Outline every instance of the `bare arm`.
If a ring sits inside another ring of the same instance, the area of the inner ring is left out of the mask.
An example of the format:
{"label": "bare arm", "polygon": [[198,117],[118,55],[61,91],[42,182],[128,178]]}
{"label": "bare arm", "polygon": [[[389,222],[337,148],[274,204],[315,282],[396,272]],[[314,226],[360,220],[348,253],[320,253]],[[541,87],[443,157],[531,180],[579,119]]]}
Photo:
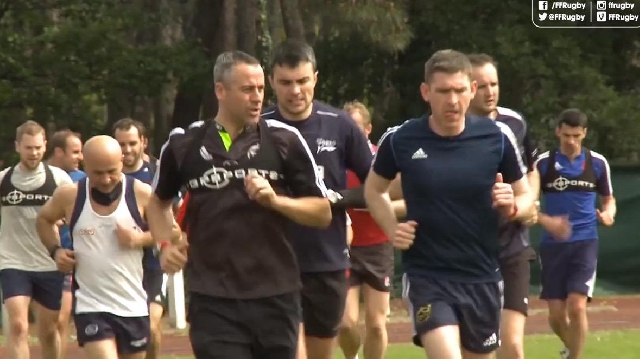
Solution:
{"label": "bare arm", "polygon": [[617,213],[617,207],[615,198],[612,194],[611,196],[600,196],[600,200],[602,209],[602,212],[608,212],[612,219],[614,219]]}
{"label": "bare arm", "polygon": [[392,181],[388,180],[371,170],[365,182],[365,186],[364,190],[365,198],[369,212],[381,228],[389,238],[392,238],[398,223],[388,191]]}
{"label": "bare arm", "polygon": [[527,178],[528,180],[532,198],[537,201],[540,195],[540,174],[538,170],[534,168],[533,170],[527,173]]}
{"label": "bare arm", "polygon": [[276,196],[272,206],[273,209],[299,224],[319,228],[326,228],[331,224],[332,215],[329,201],[323,197],[310,197],[292,198],[284,196]]}
{"label": "bare arm", "polygon": [[535,196],[534,198],[526,175],[518,181],[511,183],[514,193],[515,203],[518,209],[516,215],[513,219],[523,222],[527,222],[533,220],[537,213],[537,209],[535,203]]}
{"label": "bare arm", "polygon": [[36,221],[36,229],[41,241],[49,253],[60,247],[60,240],[57,222],[66,217],[68,207],[73,205],[77,191],[76,185],[72,184],[68,184],[59,187],[55,190],[52,197],[39,211]]}

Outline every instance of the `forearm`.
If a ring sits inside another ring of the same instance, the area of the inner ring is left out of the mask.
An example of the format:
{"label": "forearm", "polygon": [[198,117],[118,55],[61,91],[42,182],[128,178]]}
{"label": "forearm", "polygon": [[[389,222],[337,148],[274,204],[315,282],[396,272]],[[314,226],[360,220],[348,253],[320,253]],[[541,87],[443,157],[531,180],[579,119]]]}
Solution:
{"label": "forearm", "polygon": [[607,200],[602,203],[602,210],[603,212],[607,212],[610,214],[611,218],[615,218],[617,212],[617,208],[616,201],[612,196],[611,198]]}
{"label": "forearm", "polygon": [[346,227],[347,237],[347,243],[348,247],[350,247],[353,240],[353,235],[354,235],[352,226],[348,226]]}
{"label": "forearm", "polygon": [[57,221],[51,222],[43,218],[38,217],[36,221],[36,229],[39,237],[42,243],[45,247],[49,253],[54,249],[61,245],[59,236],[58,227],[56,224]]}
{"label": "forearm", "polygon": [[534,201],[539,199],[540,193],[540,175],[536,168],[534,170],[528,173],[527,178],[529,183],[532,199],[533,197]]}
{"label": "forearm", "polygon": [[391,238],[397,226],[398,221],[397,220],[393,205],[389,197],[388,193],[383,193],[372,191],[365,192],[365,196],[370,214],[383,231]]}
{"label": "forearm", "polygon": [[515,196],[514,200],[517,207],[517,211],[516,215],[511,219],[521,222],[526,222],[532,219],[536,214],[537,209],[536,207],[534,198],[530,192],[526,192]]}
{"label": "forearm", "polygon": [[402,219],[406,217],[406,205],[404,200],[393,200],[392,202],[391,200],[391,205],[397,219]]}
{"label": "forearm", "polygon": [[[172,200],[164,201],[160,200],[157,196],[153,195],[150,199],[146,211],[146,215],[149,228],[149,234],[152,239],[158,241],[171,239],[172,240],[177,238],[173,236],[175,222],[172,209]],[[167,238],[167,234],[171,234],[172,238]]]}
{"label": "forearm", "polygon": [[292,198],[284,196],[277,196],[272,206],[273,209],[295,222],[302,225],[320,228],[325,228],[330,225],[332,217],[331,208],[327,199],[319,197],[310,197]]}

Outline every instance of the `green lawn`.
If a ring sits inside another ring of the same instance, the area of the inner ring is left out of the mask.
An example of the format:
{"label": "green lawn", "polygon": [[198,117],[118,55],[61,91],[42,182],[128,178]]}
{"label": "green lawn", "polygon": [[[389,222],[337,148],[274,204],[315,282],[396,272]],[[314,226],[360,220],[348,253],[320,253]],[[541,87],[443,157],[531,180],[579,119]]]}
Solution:
{"label": "green lawn", "polygon": [[[590,334],[588,340],[584,359],[638,359],[640,351],[640,330],[601,332]],[[559,359],[560,342],[554,336],[548,335],[535,335],[526,337],[525,351],[527,359]],[[410,344],[402,345],[399,344],[390,346],[386,358],[391,359],[424,359],[425,357],[422,351],[418,348]],[[191,359],[194,357],[188,356],[167,356],[162,359]],[[343,359],[342,353],[337,353],[335,359]]]}

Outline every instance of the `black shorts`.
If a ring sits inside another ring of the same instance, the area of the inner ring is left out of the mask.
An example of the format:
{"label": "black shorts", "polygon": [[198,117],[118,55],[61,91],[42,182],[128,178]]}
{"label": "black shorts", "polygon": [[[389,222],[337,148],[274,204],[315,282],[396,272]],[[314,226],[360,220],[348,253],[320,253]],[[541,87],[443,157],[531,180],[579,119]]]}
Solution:
{"label": "black shorts", "polygon": [[565,300],[569,293],[579,293],[587,296],[589,299],[592,298],[595,285],[598,250],[598,240],[581,240],[579,241],[543,243],[540,246],[541,284],[542,286],[540,298],[545,300],[556,299]]}
{"label": "black shorts", "polygon": [[74,318],[77,334],[78,343],[80,347],[87,343],[111,339],[115,339],[118,354],[131,354],[146,351],[149,343],[150,329],[149,316],[137,317],[122,317],[103,312],[96,312],[94,313],[86,313],[74,314]]}
{"label": "black shorts", "polygon": [[500,270],[503,278],[504,288],[503,309],[512,310],[527,315],[528,313],[528,300],[531,276],[530,273],[531,261],[535,260],[536,254],[532,248],[528,247],[517,253],[510,256],[499,259]]}
{"label": "black shorts", "polygon": [[483,354],[490,353],[497,349],[500,343],[500,324],[502,288],[502,282],[478,283],[463,283],[425,277],[410,276],[404,275],[403,280],[403,294],[408,301],[410,313],[414,326],[414,344],[421,346],[420,336],[430,331],[446,325],[457,325],[459,328],[461,344],[464,349],[474,353]]}
{"label": "black shorts", "polygon": [[188,312],[190,327],[189,333],[192,349],[196,359],[294,359],[296,355],[298,332],[300,320],[300,300],[298,292],[279,295],[271,297],[254,299],[233,299],[213,297],[195,293],[190,293]]}
{"label": "black shorts", "polygon": [[0,286],[2,289],[2,296],[3,302],[9,298],[17,296],[26,296],[31,298],[47,309],[56,311],[60,310],[61,306],[62,293],[64,278],[64,274],[58,271],[39,272],[14,269],[4,269],[0,271]]}
{"label": "black shorts", "polygon": [[147,299],[149,303],[156,303],[162,305],[164,301],[165,295],[165,277],[164,273],[160,270],[145,270],[143,277],[143,287],[147,295]]}
{"label": "black shorts", "polygon": [[306,336],[322,338],[333,338],[337,335],[344,311],[348,286],[347,272],[344,269],[339,271],[311,273],[301,273],[301,279],[303,287],[301,293],[301,304],[304,327]]}
{"label": "black shorts", "polygon": [[390,292],[391,288],[391,279],[393,275],[394,267],[394,255],[392,243],[388,242],[364,246],[352,246],[350,252],[350,257],[351,267],[349,271],[349,282],[350,286],[359,286],[364,283],[376,290],[382,292]]}

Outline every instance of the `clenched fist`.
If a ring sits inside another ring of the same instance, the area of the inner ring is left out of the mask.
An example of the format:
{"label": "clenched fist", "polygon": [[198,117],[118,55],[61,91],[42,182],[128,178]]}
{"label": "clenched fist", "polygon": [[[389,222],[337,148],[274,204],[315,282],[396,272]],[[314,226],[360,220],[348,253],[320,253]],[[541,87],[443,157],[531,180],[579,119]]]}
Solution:
{"label": "clenched fist", "polygon": [[406,222],[398,224],[391,240],[394,246],[399,249],[404,250],[408,249],[413,243],[415,238],[415,232],[418,225],[416,221],[411,220]]}

